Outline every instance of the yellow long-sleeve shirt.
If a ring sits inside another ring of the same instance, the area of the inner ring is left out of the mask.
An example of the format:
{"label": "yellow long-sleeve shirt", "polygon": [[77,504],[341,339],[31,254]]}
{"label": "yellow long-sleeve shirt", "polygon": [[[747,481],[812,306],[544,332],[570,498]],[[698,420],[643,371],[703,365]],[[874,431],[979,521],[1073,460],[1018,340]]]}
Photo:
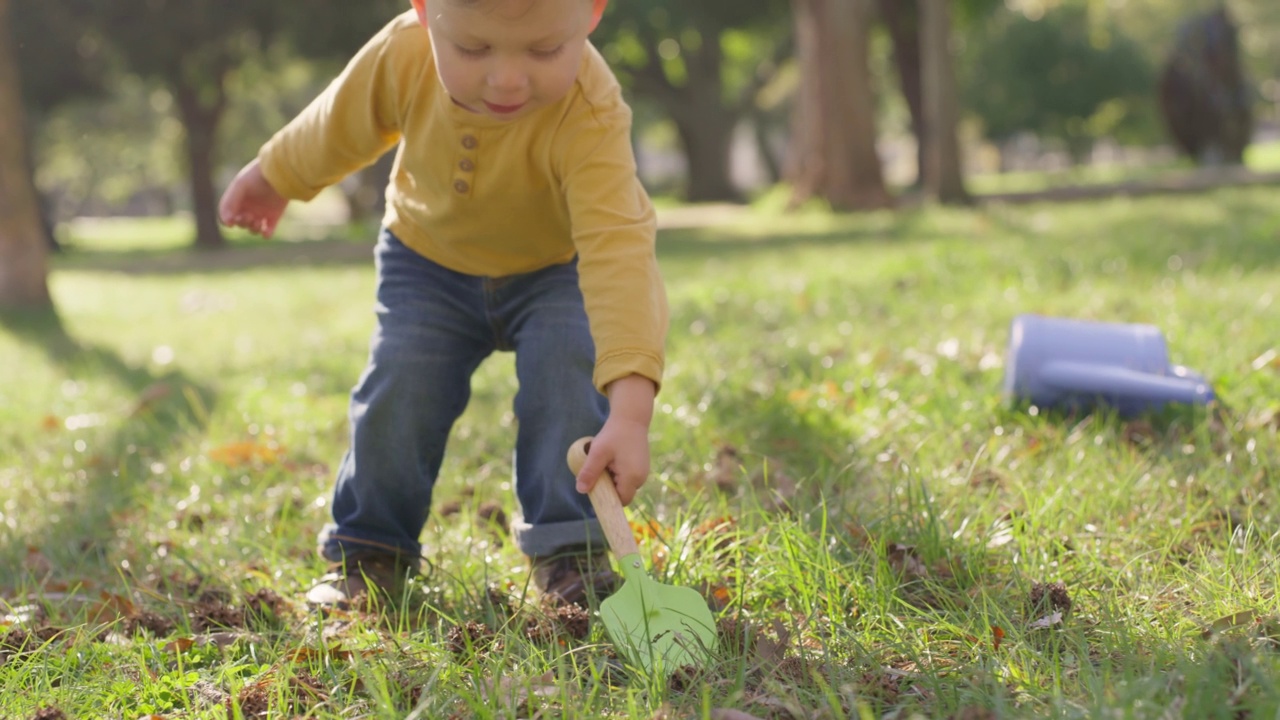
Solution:
{"label": "yellow long-sleeve shirt", "polygon": [[524,273],[579,258],[580,282],[597,354],[593,383],[602,391],[613,380],[635,373],[661,384],[668,310],[655,255],[656,213],[638,179],[630,142],[631,112],[611,71],[594,47],[587,47],[575,86],[561,101],[509,122],[474,113],[454,104],[439,81],[428,34],[412,10],[396,18],[368,42],[324,92],[262,148],[258,156],[266,179],[286,198],[307,200],[400,143],[390,183],[385,224],[404,244],[442,266],[473,276],[499,276]]}

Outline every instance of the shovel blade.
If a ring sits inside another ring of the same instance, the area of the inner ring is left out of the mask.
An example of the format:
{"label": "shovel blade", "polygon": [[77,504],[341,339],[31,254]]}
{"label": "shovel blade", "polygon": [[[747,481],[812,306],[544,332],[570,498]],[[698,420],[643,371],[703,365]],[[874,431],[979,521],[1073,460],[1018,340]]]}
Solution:
{"label": "shovel blade", "polygon": [[[627,579],[617,591],[601,603],[600,614],[606,630],[615,644],[629,660],[644,667],[648,672],[658,668],[668,673],[686,665],[697,665],[705,661],[715,646],[716,630],[713,616],[703,597],[692,588],[664,585],[641,573],[629,573]],[[639,557],[633,556],[620,561],[625,565],[630,561],[639,562]]]}

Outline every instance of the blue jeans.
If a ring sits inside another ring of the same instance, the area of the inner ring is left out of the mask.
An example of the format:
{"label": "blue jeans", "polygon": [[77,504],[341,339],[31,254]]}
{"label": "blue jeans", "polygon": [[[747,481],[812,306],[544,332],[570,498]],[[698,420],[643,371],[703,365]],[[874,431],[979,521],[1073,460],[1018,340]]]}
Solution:
{"label": "blue jeans", "polygon": [[332,511],[334,523],[321,532],[321,553],[333,562],[371,553],[393,553],[415,562],[422,552],[418,537],[425,523],[450,430],[469,402],[471,376],[483,360],[496,350],[514,350],[519,388],[513,404],[518,427],[515,442],[514,474],[519,511],[512,528],[517,546],[528,555],[550,554],[563,547],[588,543],[604,547],[604,537],[587,496],[577,492],[565,451],[576,438],[598,432],[608,413],[608,402],[591,383],[595,354],[579,286],[576,261],[520,275],[490,278],[465,275],[440,266],[405,246],[384,229],[375,250],[377,273],[376,328],[372,336],[368,366],[353,391],[350,404],[351,444],[338,470]]}

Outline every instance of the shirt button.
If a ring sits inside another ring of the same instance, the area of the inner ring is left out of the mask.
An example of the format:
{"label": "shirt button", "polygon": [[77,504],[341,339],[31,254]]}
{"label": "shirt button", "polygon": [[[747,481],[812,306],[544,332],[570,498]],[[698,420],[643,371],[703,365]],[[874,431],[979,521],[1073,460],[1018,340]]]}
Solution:
{"label": "shirt button", "polygon": [[455,190],[460,194],[466,194],[469,189],[469,185],[465,180],[457,179],[453,185]]}
{"label": "shirt button", "polygon": [[471,172],[474,168],[474,163],[469,159],[464,158],[458,163],[458,167],[465,172]]}
{"label": "shirt button", "polygon": [[472,135],[468,134],[463,136],[461,142],[463,147],[467,149],[474,149],[478,143],[476,138]]}

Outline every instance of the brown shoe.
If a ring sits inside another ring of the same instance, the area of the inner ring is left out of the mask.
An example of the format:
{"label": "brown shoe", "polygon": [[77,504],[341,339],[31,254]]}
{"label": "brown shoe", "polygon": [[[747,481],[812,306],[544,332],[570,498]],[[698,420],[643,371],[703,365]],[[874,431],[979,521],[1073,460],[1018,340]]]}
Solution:
{"label": "brown shoe", "polygon": [[357,605],[369,601],[375,594],[380,600],[394,602],[401,599],[407,580],[417,574],[417,564],[394,555],[372,553],[349,558],[345,561],[332,564],[329,573],[323,576],[306,594],[306,601],[311,607],[348,610]]}
{"label": "brown shoe", "polygon": [[585,547],[572,547],[551,555],[533,557],[533,579],[546,602],[556,605],[575,605],[585,608],[592,602],[597,603],[612,594],[621,584],[622,580],[612,569],[609,556],[606,552],[588,553]]}

